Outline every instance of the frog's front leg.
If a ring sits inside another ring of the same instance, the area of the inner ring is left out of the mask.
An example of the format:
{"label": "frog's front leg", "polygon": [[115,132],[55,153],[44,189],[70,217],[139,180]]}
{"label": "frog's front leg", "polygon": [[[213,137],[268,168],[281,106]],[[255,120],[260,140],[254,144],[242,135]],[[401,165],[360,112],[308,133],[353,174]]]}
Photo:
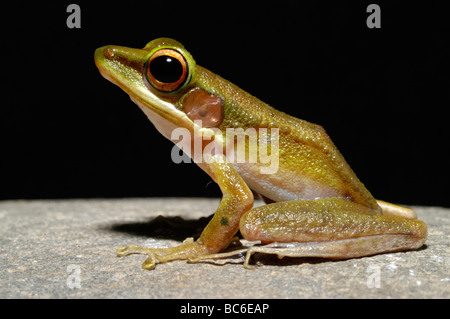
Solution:
{"label": "frog's front leg", "polygon": [[377,215],[372,209],[343,198],[324,198],[324,199],[300,201],[280,202],[254,208],[246,213],[241,219],[240,230],[244,238],[251,241],[259,240],[267,246],[256,246],[249,249],[247,253],[246,264],[247,266],[250,255],[256,252],[275,254],[281,257],[285,256],[298,257],[320,257],[342,259],[366,256],[388,252],[417,249],[423,245],[427,236],[427,228],[425,223],[419,220],[396,216]]}
{"label": "frog's front leg", "polygon": [[118,249],[117,254],[119,257],[137,253],[150,255],[142,266],[145,269],[153,269],[157,262],[167,262],[172,260],[189,259],[202,255],[216,253],[228,247],[238,230],[240,219],[244,213],[251,209],[253,205],[253,194],[246,184],[231,164],[226,162],[225,157],[221,156],[215,156],[209,160],[207,166],[207,171],[218,184],[223,194],[221,202],[212,219],[203,231],[200,237],[195,241],[190,238],[184,241],[182,245],[169,248],[147,248],[134,245],[124,248]]}

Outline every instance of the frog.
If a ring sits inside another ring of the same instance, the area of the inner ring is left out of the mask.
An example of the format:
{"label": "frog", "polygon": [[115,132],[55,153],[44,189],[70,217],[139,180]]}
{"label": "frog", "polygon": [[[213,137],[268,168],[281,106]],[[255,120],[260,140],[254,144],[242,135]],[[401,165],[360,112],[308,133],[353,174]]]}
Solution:
{"label": "frog", "polygon": [[[112,45],[103,46],[94,51],[95,64],[103,77],[121,88],[142,111],[164,137],[171,139],[173,131],[181,128],[190,133],[190,137],[183,140],[187,154],[220,188],[222,195],[217,209],[197,239],[190,237],[177,246],[164,248],[143,247],[133,244],[117,250],[117,256],[121,257],[136,254],[147,255],[141,268],[151,270],[159,264],[177,260],[196,262],[226,258],[234,255],[245,256],[244,267],[252,270],[250,258],[255,253],[297,258],[306,257],[323,258],[327,260],[342,260],[403,251],[417,250],[424,246],[427,236],[427,225],[417,218],[416,212],[410,208],[375,199],[355,174],[322,126],[289,115],[272,107],[228,81],[196,63],[193,57],[182,44],[172,38],[158,38],[147,43],[143,49]],[[253,128],[258,132],[263,129],[270,130],[269,134],[257,133],[257,144],[243,147],[245,154],[266,147],[277,156],[277,168],[269,173],[262,171],[269,164],[260,158],[255,161],[235,161],[227,152],[226,145],[240,146],[243,141],[226,132],[230,129],[243,129]],[[243,240],[256,244],[236,249],[228,248],[240,240],[235,236],[239,232]],[[199,140],[204,141],[197,150],[189,148]],[[203,152],[212,143],[215,151]],[[258,198],[263,200],[263,205],[253,205]]]}

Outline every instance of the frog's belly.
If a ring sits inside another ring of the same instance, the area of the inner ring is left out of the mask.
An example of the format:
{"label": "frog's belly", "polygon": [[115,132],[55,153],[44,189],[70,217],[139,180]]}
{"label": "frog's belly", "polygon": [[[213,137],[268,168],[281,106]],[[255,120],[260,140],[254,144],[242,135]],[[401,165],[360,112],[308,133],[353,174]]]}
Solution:
{"label": "frog's belly", "polygon": [[344,197],[342,193],[307,176],[300,174],[294,174],[289,170],[279,167],[277,174],[261,174],[260,167],[254,164],[247,164],[234,164],[234,166],[249,187],[256,192],[276,202],[282,201],[303,200],[307,200],[331,197]]}

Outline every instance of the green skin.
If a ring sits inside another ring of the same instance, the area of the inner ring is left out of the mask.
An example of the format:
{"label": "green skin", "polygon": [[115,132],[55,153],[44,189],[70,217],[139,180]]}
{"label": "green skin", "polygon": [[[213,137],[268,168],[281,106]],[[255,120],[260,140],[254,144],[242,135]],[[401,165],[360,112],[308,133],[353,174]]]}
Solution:
{"label": "green skin", "polygon": [[[248,259],[253,252],[272,253],[281,256],[312,256],[334,258],[350,258],[402,250],[418,249],[424,244],[427,234],[426,224],[416,219],[415,212],[411,209],[376,200],[358,179],[322,127],[290,116],[273,108],[217,75],[197,65],[187,50],[177,41],[165,37],[149,42],[143,50],[116,46],[105,46],[95,51],[95,62],[103,76],[124,90],[166,138],[170,138],[172,130],[182,127],[190,131],[194,139],[197,134],[193,116],[185,111],[188,106],[198,110],[203,102],[206,115],[202,118],[207,122],[212,118],[213,106],[210,100],[222,103],[222,117],[215,127],[203,127],[203,132],[208,132],[219,147],[236,142],[227,140],[226,128],[279,128],[279,168],[274,174],[260,174],[261,163],[231,163],[226,160],[226,154],[213,156],[196,163],[220,186],[223,197],[213,218],[196,241],[188,239],[180,246],[164,249],[145,248],[134,245],[117,250],[119,257],[139,252],[149,256],[142,267],[146,269],[153,269],[157,263],[180,259],[196,261],[230,255],[220,253],[228,247],[239,229],[245,240],[258,240],[267,245],[248,249],[245,266],[249,268]],[[186,80],[172,92],[163,92],[148,81],[147,65],[153,55],[163,49],[174,50],[183,56],[187,66]],[[270,204],[252,209],[254,193]],[[195,103],[187,98],[198,97]],[[282,245],[277,243],[290,243],[294,245]]]}

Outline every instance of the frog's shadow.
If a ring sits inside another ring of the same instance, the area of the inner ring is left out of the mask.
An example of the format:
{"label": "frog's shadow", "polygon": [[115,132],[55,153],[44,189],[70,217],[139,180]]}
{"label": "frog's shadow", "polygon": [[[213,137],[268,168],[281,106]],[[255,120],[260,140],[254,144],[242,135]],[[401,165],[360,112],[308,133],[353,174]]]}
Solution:
{"label": "frog's shadow", "polygon": [[202,217],[199,219],[192,220],[183,218],[178,216],[172,217],[163,216],[159,215],[158,217],[149,219],[148,221],[140,222],[114,224],[108,228],[113,231],[141,237],[173,240],[182,241],[188,237],[198,238],[205,227],[213,216],[206,217]]}

